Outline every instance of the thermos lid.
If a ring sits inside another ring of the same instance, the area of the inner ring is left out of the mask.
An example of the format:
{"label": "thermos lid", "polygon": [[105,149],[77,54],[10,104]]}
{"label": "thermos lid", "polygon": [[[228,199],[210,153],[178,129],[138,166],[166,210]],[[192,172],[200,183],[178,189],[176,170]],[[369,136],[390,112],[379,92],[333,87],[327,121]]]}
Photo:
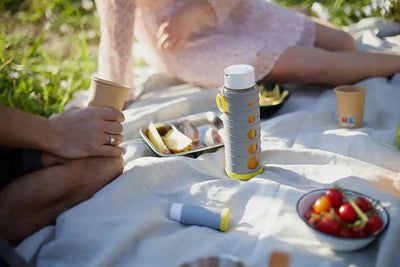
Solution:
{"label": "thermos lid", "polygon": [[250,88],[254,86],[255,84],[255,76],[254,67],[250,65],[244,64],[239,64],[237,65],[232,65],[224,69],[224,86],[227,88],[240,90]]}

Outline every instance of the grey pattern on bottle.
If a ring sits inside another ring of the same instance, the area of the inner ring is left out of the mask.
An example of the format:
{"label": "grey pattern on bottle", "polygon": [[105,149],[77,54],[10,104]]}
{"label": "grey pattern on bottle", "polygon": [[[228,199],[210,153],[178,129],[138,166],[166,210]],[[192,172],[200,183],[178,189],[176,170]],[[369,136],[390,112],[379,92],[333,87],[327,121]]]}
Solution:
{"label": "grey pattern on bottle", "polygon": [[[227,173],[240,174],[249,174],[254,173],[261,168],[260,161],[260,147],[261,143],[260,138],[260,122],[259,99],[259,92],[256,86],[240,91],[236,90],[234,91],[224,87],[221,89],[220,94],[224,97],[226,104],[226,112],[221,116],[224,124],[225,156],[225,168]],[[248,161],[255,157],[257,160],[257,164]],[[249,146],[253,147],[256,146],[252,151]]]}

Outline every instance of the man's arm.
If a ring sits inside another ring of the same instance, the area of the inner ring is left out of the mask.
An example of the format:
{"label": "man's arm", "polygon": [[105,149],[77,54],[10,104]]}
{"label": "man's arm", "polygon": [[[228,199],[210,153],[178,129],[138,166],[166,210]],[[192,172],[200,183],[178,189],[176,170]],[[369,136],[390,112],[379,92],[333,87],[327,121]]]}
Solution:
{"label": "man's arm", "polygon": [[40,139],[44,138],[48,141],[48,133],[45,131],[48,127],[48,119],[39,116],[33,115],[14,109],[1,105],[0,106],[0,145],[39,149],[43,150],[44,148]]}
{"label": "man's arm", "polygon": [[45,151],[58,156],[66,158],[77,158],[91,156],[107,156],[116,157],[124,154],[124,149],[117,146],[113,146],[107,145],[110,137],[110,133],[114,135],[118,146],[123,140],[121,123],[124,119],[124,115],[120,112],[116,110],[107,108],[93,107],[81,109],[70,109],[50,119],[30,114],[1,105],[0,106],[0,145],[29,148]]}

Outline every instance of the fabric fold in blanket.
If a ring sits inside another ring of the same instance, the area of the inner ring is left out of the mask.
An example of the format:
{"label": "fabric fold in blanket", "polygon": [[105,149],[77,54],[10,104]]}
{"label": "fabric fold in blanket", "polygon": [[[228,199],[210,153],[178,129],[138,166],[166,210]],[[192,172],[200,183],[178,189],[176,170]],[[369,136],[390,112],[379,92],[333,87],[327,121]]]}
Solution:
{"label": "fabric fold in blanket", "polygon": [[[323,89],[290,85],[291,98],[276,115],[261,122],[262,160],[265,172],[246,182],[228,178],[224,171],[224,147],[197,157],[158,157],[144,144],[139,135],[139,130],[151,121],[158,122],[207,111],[217,111],[215,96],[218,89],[206,90],[185,84],[178,84],[173,81],[167,83],[164,76],[157,74],[151,82],[144,83],[137,90],[141,92],[139,98],[124,111],[126,118],[124,129],[126,153],[124,173],[88,200],[59,215],[56,225],[38,231],[18,246],[15,250],[28,261],[35,258],[38,266],[176,266],[199,258],[220,255],[232,255],[249,266],[267,266],[271,255],[275,251],[282,251],[290,255],[290,266],[310,266],[313,262],[319,266],[397,266],[400,260],[400,150],[395,143],[394,132],[400,120],[400,73],[390,79],[382,78],[367,79],[357,84],[368,88],[366,100],[363,127],[359,129],[340,129],[337,125],[335,96],[332,88]],[[311,190],[330,187],[337,181],[341,187],[363,193],[379,200],[389,213],[391,220],[386,232],[366,248],[352,252],[335,252],[323,246],[296,214],[296,203],[303,194]],[[183,225],[168,218],[168,211],[173,202],[222,208],[229,207],[232,215],[226,233],[205,227]],[[363,21],[345,29],[357,38],[359,49],[372,47],[400,52],[399,36],[389,36],[383,33],[390,25],[396,31],[400,26],[379,19]],[[86,97],[82,95],[70,104],[84,104]],[[385,37],[377,37],[377,28]]]}

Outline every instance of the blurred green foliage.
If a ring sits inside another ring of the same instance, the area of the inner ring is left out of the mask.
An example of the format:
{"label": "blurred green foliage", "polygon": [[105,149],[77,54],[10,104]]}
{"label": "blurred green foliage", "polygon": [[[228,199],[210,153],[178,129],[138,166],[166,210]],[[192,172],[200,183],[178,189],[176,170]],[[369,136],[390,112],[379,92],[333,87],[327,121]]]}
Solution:
{"label": "blurred green foliage", "polygon": [[[358,22],[361,18],[376,17],[381,17],[400,22],[400,0],[321,0],[317,1],[307,0],[276,0],[275,2],[287,7],[299,5],[314,10],[318,10],[322,9],[329,15],[329,19],[333,24],[344,26]],[[312,14],[317,16],[317,12],[313,11]]]}
{"label": "blurred green foliage", "polygon": [[[42,116],[47,116],[62,111],[74,92],[78,90],[86,90],[89,86],[91,73],[97,69],[97,47],[99,40],[99,22],[96,12],[94,0],[1,0],[0,5],[0,103]],[[275,2],[285,6],[301,5],[312,10],[313,15],[328,15],[330,21],[339,25],[346,25],[356,22],[362,18],[378,16],[400,21],[400,0],[322,0],[318,1],[304,0],[276,0]],[[136,61],[137,65],[144,63]]]}
{"label": "blurred green foliage", "polygon": [[0,4],[0,12],[4,13],[7,12],[13,15],[14,19],[22,23],[47,23],[46,27],[50,25],[49,29],[57,31],[61,25],[67,25],[73,29],[88,30],[98,28],[98,20],[94,17],[95,5],[93,0],[71,0],[67,1],[63,0],[3,0]]}
{"label": "blurred green foliage", "polygon": [[71,39],[71,44],[78,49],[75,57],[70,57],[63,59],[59,57],[53,57],[45,51],[39,48],[46,33],[42,33],[37,39],[16,34],[7,34],[3,31],[0,31],[0,103],[35,114],[48,117],[52,114],[62,111],[65,104],[70,98],[72,93],[77,90],[86,89],[89,87],[89,76],[95,69],[95,59],[89,60],[87,49],[86,39],[75,36]]}
{"label": "blurred green foliage", "polygon": [[70,99],[74,91],[89,89],[90,81],[90,74],[97,69],[97,55],[89,51],[88,42],[97,45],[99,40],[98,19],[94,13],[95,7],[93,1],[63,1],[59,0],[53,1],[33,0],[25,1],[21,0],[15,1],[1,1],[0,8],[0,14],[2,18],[0,22],[0,103],[35,114],[47,117],[63,110],[65,105]]}

